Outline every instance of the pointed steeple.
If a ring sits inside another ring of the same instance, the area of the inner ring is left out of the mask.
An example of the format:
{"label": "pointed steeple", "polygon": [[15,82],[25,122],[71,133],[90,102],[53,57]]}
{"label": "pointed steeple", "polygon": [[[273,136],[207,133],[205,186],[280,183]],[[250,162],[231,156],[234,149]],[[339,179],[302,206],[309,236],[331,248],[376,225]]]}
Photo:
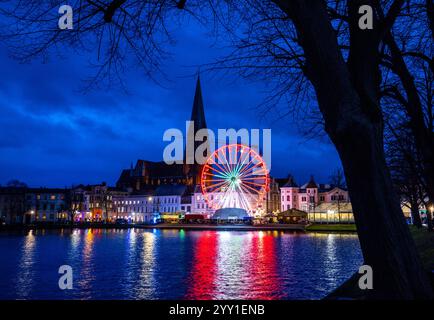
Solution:
{"label": "pointed steeple", "polygon": [[[195,91],[192,110],[191,117],[191,121],[194,121],[194,132],[192,132],[195,137],[197,132],[201,129],[207,129],[205,117],[204,107],[201,86],[199,73],[198,72]],[[184,155],[184,159],[191,160],[191,159],[186,157],[188,152],[189,157],[193,156],[193,162],[188,163],[195,163],[188,167],[189,174],[193,180],[193,185],[199,184],[200,179],[200,175],[202,168],[196,161],[194,156],[198,146],[203,143],[199,141],[194,141],[193,150],[189,150],[187,145]],[[208,138],[206,138],[206,142],[209,143]],[[190,127],[189,130],[190,133]],[[187,138],[190,139],[190,137]]]}
{"label": "pointed steeple", "polygon": [[306,188],[318,188],[318,187],[314,179],[313,175],[311,175],[310,180],[306,186]]}
{"label": "pointed steeple", "polygon": [[200,74],[198,73],[195,92],[192,111],[191,116],[191,121],[194,121],[195,125],[195,131],[199,130],[200,129],[207,128],[206,123],[204,109],[202,94],[200,79]]}

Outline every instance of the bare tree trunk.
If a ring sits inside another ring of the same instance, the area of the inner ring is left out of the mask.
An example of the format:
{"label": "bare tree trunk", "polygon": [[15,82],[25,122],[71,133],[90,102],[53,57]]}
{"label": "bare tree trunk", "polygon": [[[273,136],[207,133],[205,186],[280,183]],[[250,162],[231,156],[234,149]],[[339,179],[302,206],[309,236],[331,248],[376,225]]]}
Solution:
{"label": "bare tree trunk", "polygon": [[292,0],[290,1],[275,1],[283,11],[287,12],[294,23],[298,33],[298,37],[306,57],[305,74],[313,84],[325,122],[325,129],[338,150],[344,169],[352,204],[360,242],[366,264],[373,268],[374,276],[374,289],[370,293],[372,298],[395,298],[399,299],[432,298],[433,294],[412,238],[399,205],[385,161],[383,146],[383,127],[381,111],[378,106],[376,92],[378,88],[378,40],[375,34],[354,30],[357,26],[357,20],[353,22],[350,43],[350,61],[346,64],[339,50],[335,33],[328,18],[326,7],[324,1]]}
{"label": "bare tree trunk", "polygon": [[422,223],[421,218],[419,212],[419,205],[417,201],[412,201],[410,204],[411,218],[412,216],[413,226],[414,224],[417,228],[421,228],[422,227]]}

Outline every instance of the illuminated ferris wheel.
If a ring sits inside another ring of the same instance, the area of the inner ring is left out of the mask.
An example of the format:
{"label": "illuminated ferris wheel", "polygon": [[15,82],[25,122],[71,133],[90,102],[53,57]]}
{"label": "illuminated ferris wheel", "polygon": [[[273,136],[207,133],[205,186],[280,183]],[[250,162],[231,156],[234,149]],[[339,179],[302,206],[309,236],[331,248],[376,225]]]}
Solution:
{"label": "illuminated ferris wheel", "polygon": [[246,146],[238,144],[231,144],[220,147],[212,154],[204,165],[201,176],[201,184],[202,192],[210,208],[214,209],[227,208],[241,208],[252,214],[260,207],[264,198],[264,194],[268,191],[269,179],[268,170],[264,161],[260,155],[254,150]]}

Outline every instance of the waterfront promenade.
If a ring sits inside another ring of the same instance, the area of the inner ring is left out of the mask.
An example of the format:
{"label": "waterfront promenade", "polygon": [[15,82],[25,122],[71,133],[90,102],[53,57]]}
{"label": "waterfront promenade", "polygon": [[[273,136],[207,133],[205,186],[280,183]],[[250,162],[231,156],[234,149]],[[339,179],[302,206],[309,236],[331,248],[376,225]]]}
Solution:
{"label": "waterfront promenade", "polygon": [[68,223],[44,223],[25,225],[0,225],[0,230],[13,230],[22,229],[26,230],[35,229],[61,229],[65,228],[86,229],[90,228],[97,229],[127,229],[131,228],[144,229],[153,229],[194,230],[249,231],[274,231],[323,232],[356,232],[355,225],[351,224],[267,224],[257,225],[235,224],[197,224],[169,223],[151,224],[147,225],[143,224],[125,224],[103,223],[80,223],[72,225]]}
{"label": "waterfront promenade", "polygon": [[159,224],[157,225],[145,225],[137,226],[137,228],[164,229],[177,229],[200,230],[217,230],[240,231],[275,231],[273,230],[282,231],[305,231],[306,225],[300,224],[280,224],[258,225],[241,225],[221,224],[217,225],[213,224]]}

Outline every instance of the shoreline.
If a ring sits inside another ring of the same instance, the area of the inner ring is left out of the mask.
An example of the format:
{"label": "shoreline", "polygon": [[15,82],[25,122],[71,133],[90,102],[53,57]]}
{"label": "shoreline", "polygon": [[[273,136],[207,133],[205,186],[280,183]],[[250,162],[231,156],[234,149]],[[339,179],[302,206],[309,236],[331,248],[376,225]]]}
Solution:
{"label": "shoreline", "polygon": [[227,225],[221,224],[217,225],[213,224],[173,224],[165,223],[153,225],[117,224],[89,223],[84,224],[76,224],[72,226],[69,224],[47,224],[25,225],[14,225],[0,226],[0,232],[5,231],[35,230],[44,229],[52,230],[61,229],[128,229],[132,228],[141,229],[183,230],[204,230],[233,231],[283,231],[306,232],[356,233],[356,229],[350,225],[316,224],[274,224],[252,225]]}
{"label": "shoreline", "polygon": [[17,225],[1,226],[0,231],[38,230],[43,229],[53,230],[60,229],[130,229],[134,228],[139,229],[151,229],[174,230],[193,230],[202,231],[207,230],[230,231],[292,231],[305,232],[305,225],[296,224],[292,225],[227,225],[195,224],[167,224],[145,225],[137,225],[131,224],[127,225],[123,224],[77,224],[72,226],[67,224],[41,224],[39,225]]}
{"label": "shoreline", "polygon": [[138,226],[138,228],[149,229],[173,229],[178,230],[182,229],[191,230],[208,230],[231,231],[300,231],[305,232],[305,225],[293,224],[295,225],[204,225],[196,224],[198,225],[190,224],[158,224],[160,225],[148,226]]}

